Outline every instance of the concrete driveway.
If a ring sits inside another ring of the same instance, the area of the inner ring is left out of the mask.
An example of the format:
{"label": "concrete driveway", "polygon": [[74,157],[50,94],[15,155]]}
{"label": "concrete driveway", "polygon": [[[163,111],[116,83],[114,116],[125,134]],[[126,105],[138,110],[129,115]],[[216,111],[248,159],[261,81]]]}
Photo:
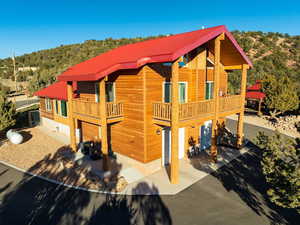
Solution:
{"label": "concrete driveway", "polygon": [[[199,181],[187,189],[174,196],[151,196],[147,195],[135,196],[109,195],[98,194],[71,189],[53,184],[24,174],[0,164],[0,224],[10,225],[19,224],[25,225],[58,224],[112,225],[143,224],[150,225],[154,224],[197,225],[231,225],[296,224],[300,224],[300,217],[295,210],[280,208],[269,202],[266,194],[266,184],[260,168],[260,151],[250,144],[251,150],[210,175]],[[148,188],[150,192],[156,192],[156,187],[143,183],[139,183],[136,188]],[[255,130],[254,125],[246,128]]]}

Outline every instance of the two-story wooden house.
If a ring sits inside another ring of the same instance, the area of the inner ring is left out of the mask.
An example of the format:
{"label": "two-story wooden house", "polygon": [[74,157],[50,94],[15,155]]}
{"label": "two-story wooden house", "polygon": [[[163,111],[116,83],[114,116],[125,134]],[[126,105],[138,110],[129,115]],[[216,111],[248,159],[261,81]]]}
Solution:
{"label": "two-story wooden house", "polygon": [[[210,152],[213,159],[217,156],[216,140],[218,133],[218,123],[223,123],[226,116],[238,113],[239,117],[237,129],[238,135],[238,141],[237,145],[241,145],[243,136],[243,120],[247,70],[253,65],[224,25],[170,36],[123,46],[110,51],[71,67],[58,77],[59,82],[36,93],[41,99],[41,115],[59,123],[68,124],[71,146],[76,151],[76,142],[83,140],[100,139],[102,144],[102,152],[107,154],[109,147],[114,151],[145,163],[162,158],[162,165],[170,164],[170,178],[172,183],[178,183],[178,173],[179,159],[185,157],[191,141],[198,143],[201,149],[210,148]],[[227,70],[242,70],[240,95],[227,95],[227,87],[228,79]],[[55,91],[55,85],[61,87]]]}

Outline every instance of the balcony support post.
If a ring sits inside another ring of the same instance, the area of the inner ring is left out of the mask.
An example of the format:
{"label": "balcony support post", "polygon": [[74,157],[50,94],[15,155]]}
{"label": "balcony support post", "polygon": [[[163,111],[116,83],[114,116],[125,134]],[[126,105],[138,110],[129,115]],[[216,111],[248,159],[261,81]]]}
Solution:
{"label": "balcony support post", "polygon": [[101,131],[101,148],[103,155],[103,170],[105,171],[109,170],[109,164],[108,149],[108,145],[107,126],[107,121],[106,102],[106,95],[105,78],[102,78],[99,83],[100,97],[100,111]]}
{"label": "balcony support post", "polygon": [[241,100],[241,109],[239,114],[238,115],[237,134],[237,148],[241,148],[243,141],[244,134],[243,131],[244,112],[245,99],[246,91],[247,77],[247,73],[248,65],[247,64],[243,64],[242,67],[242,75],[240,92]]}
{"label": "balcony support post", "polygon": [[67,83],[67,87],[68,105],[68,114],[69,120],[70,138],[70,146],[73,151],[77,151],[76,145],[76,141],[75,124],[75,120],[73,116],[73,90],[72,81],[68,81]]}
{"label": "balcony support post", "polygon": [[214,90],[213,97],[215,102],[214,117],[213,121],[212,122],[212,132],[211,143],[211,147],[210,151],[213,162],[217,162],[217,146],[218,128],[219,106],[220,102],[219,95],[219,88],[220,72],[221,68],[220,61],[220,57],[221,41],[225,39],[225,34],[223,33],[221,34],[215,38],[214,43]]}
{"label": "balcony support post", "polygon": [[172,111],[171,120],[171,154],[170,175],[170,180],[172,184],[177,184],[179,181],[179,168],[178,147],[178,143],[179,121],[179,90],[178,82],[179,80],[179,64],[178,66],[179,58],[172,63],[172,74],[171,78],[172,86],[172,100],[171,107]]}

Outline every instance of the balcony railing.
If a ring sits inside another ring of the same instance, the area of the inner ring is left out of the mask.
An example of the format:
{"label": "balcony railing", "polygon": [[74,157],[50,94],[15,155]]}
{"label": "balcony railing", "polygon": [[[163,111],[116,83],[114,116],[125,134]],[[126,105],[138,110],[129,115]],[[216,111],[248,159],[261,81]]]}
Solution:
{"label": "balcony railing", "polygon": [[[213,113],[214,111],[214,101],[210,100],[207,100],[203,101],[187,103],[184,103],[179,105],[179,120],[183,120],[197,118],[197,117],[206,116]],[[153,117],[156,119],[170,121],[171,119],[171,105],[170,103],[166,103],[156,102],[158,103],[153,103]]]}
{"label": "balcony railing", "polygon": [[[215,112],[215,100],[204,100],[202,101],[179,104],[179,120],[187,120],[206,117],[213,115]],[[220,102],[219,107],[219,112],[228,112],[241,109],[241,95],[230,95],[232,96],[221,97],[219,98]],[[171,103],[155,102],[157,103],[153,103],[153,118],[160,120],[170,121],[172,114]]]}
{"label": "balcony railing", "polygon": [[230,111],[237,110],[241,108],[241,96],[239,95],[231,95],[224,97],[220,97],[219,112],[225,112]]}
{"label": "balcony railing", "polygon": [[106,108],[107,114],[107,118],[113,118],[123,116],[123,103],[119,102],[120,103],[116,103],[110,102],[111,103],[107,103]]}
{"label": "balcony railing", "polygon": [[[95,102],[91,101],[84,100],[78,99],[73,99],[73,103],[72,101],[73,107],[73,112],[76,113],[89,116],[96,117],[100,117],[100,103]],[[108,102],[106,108],[107,114],[107,118],[112,118],[119,117],[123,116],[123,103],[119,102]]]}
{"label": "balcony railing", "polygon": [[153,116],[155,119],[166,120],[168,121],[171,120],[171,104],[169,103],[155,102],[157,103],[153,103]]}
{"label": "balcony railing", "polygon": [[212,100],[204,100],[206,101],[193,102],[180,104],[179,107],[179,119],[181,120],[194,119],[194,118],[207,116],[213,114],[214,110],[214,101]]}

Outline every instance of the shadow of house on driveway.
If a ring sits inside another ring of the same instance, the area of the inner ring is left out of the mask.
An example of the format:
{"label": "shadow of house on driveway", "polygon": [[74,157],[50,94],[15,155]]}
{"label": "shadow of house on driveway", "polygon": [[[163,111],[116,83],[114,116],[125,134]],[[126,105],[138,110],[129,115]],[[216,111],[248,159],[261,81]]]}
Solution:
{"label": "shadow of house on driveway", "polygon": [[[140,195],[132,196],[109,194],[101,194],[78,190],[61,185],[52,183],[24,174],[16,185],[12,185],[8,181],[7,185],[1,194],[2,201],[0,207],[0,224],[10,225],[19,224],[26,225],[55,224],[72,225],[76,224],[91,225],[116,225],[159,224],[172,225],[172,220],[168,209],[159,195],[151,196],[152,193],[159,194],[158,189],[154,186],[150,187],[147,183],[139,183],[133,191],[137,193],[141,189],[146,190],[150,195]],[[47,177],[59,179],[65,175],[67,171],[59,169],[57,165],[57,161],[65,161],[64,157],[69,151],[68,146],[64,146],[57,151],[54,155],[48,155],[29,169],[28,172],[36,172],[40,175]],[[85,178],[80,173],[75,173],[67,179],[70,183],[74,183]],[[17,180],[12,178],[12,182]],[[11,190],[7,190],[9,186]]]}
{"label": "shadow of house on driveway", "polygon": [[[271,224],[291,224],[300,225],[300,216],[296,210],[283,208],[276,205],[270,201],[266,193],[268,189],[268,185],[262,172],[260,161],[262,156],[261,150],[251,142],[246,146],[251,149],[246,153],[241,155],[216,171],[211,173],[212,176],[219,180],[227,191],[232,191],[236,193],[242,201],[243,201],[258,215],[267,217]],[[198,161],[191,161],[191,164],[196,168],[200,170],[204,170]]]}

